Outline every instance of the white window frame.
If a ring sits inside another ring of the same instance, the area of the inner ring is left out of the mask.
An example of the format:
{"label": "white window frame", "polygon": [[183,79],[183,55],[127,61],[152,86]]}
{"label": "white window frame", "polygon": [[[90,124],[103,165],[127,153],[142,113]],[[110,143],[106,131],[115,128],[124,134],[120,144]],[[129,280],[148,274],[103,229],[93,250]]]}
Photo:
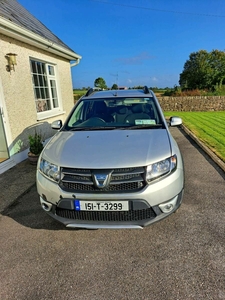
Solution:
{"label": "white window frame", "polygon": [[[44,61],[34,58],[30,58],[31,73],[33,85],[34,96],[36,112],[37,112],[37,120],[41,120],[55,116],[64,113],[62,109],[62,103],[60,95],[57,72],[57,65],[55,64]],[[41,64],[44,68],[44,73],[38,73],[33,72],[32,66],[32,62]],[[51,86],[51,81],[55,83],[55,87],[56,101],[58,106],[55,108],[53,93]],[[37,81],[39,84],[39,77],[46,77],[45,85],[37,84]],[[49,68],[53,68],[54,74],[49,74]],[[41,89],[44,89],[42,94]],[[50,108],[47,111],[46,108]],[[47,96],[42,96],[48,94]]]}

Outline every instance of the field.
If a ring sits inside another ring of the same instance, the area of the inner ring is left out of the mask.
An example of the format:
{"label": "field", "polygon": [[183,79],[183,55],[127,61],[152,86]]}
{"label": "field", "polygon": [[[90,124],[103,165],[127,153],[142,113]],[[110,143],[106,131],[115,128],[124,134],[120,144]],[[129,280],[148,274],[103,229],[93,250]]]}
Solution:
{"label": "field", "polygon": [[73,91],[74,101],[76,101],[77,100],[87,92],[87,90],[78,90],[74,89]]}
{"label": "field", "polygon": [[190,130],[207,146],[222,160],[225,161],[225,111],[218,112],[164,112],[165,117],[169,117],[173,115],[181,117],[185,126]]}
{"label": "field", "polygon": [[76,94],[83,95],[88,91],[84,89],[85,90],[78,90],[74,89],[73,92],[76,96]]}

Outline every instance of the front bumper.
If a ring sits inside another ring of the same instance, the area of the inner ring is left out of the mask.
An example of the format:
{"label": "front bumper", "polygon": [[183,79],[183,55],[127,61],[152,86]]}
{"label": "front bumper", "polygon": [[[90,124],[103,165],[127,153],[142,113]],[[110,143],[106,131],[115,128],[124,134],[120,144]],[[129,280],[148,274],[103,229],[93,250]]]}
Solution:
{"label": "front bumper", "polygon": [[[38,171],[37,172],[37,188],[41,203],[42,208],[52,217],[67,227],[74,228],[143,228],[164,218],[165,218],[175,212],[180,205],[182,201],[184,185],[183,169],[177,169],[173,174],[149,185],[141,191],[133,193],[122,193],[112,194],[108,193],[100,194],[75,194],[63,191],[59,186],[59,185],[49,180]],[[129,202],[129,211],[76,211],[74,207],[74,200],[76,199],[87,201],[111,201],[116,200]]]}
{"label": "front bumper", "polygon": [[[67,227],[72,228],[90,228],[94,229],[107,228],[115,229],[124,228],[138,228],[140,229],[158,221],[168,216],[176,211],[180,205],[182,201],[183,193],[183,189],[179,194],[165,203],[158,206],[151,207],[146,201],[142,200],[130,200],[129,205],[131,209],[128,211],[76,211],[74,208],[74,201],[70,199],[61,199],[58,205],[54,205],[48,202],[41,197],[40,198],[41,205],[44,210],[52,217]],[[169,207],[169,212],[164,212],[162,211],[162,207]]]}

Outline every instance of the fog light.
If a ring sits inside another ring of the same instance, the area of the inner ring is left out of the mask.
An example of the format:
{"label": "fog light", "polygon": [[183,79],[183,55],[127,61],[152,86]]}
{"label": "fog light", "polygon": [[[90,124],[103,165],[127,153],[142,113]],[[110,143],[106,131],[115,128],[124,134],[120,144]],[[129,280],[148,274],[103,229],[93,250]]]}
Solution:
{"label": "fog light", "polygon": [[48,212],[49,211],[52,209],[52,204],[42,199],[44,198],[40,197],[41,206],[43,209],[44,210]]}
{"label": "fog light", "polygon": [[159,207],[162,211],[163,213],[167,213],[171,212],[174,208],[176,204],[177,200],[177,195],[175,198],[165,203],[159,205]]}

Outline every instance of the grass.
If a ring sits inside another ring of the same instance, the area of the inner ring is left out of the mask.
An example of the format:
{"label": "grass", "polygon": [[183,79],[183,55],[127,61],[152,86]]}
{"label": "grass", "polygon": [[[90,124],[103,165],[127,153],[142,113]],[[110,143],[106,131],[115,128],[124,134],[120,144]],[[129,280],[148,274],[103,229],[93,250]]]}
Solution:
{"label": "grass", "polygon": [[225,111],[221,111],[217,112],[164,112],[165,117],[176,116],[181,117],[185,126],[195,135],[222,160],[225,162]]}
{"label": "grass", "polygon": [[88,91],[84,89],[80,90],[74,89],[73,92],[74,101],[80,100],[78,99],[80,98]]}
{"label": "grass", "polygon": [[88,91],[86,90],[82,90],[74,89],[73,92],[74,94],[83,95]]}

